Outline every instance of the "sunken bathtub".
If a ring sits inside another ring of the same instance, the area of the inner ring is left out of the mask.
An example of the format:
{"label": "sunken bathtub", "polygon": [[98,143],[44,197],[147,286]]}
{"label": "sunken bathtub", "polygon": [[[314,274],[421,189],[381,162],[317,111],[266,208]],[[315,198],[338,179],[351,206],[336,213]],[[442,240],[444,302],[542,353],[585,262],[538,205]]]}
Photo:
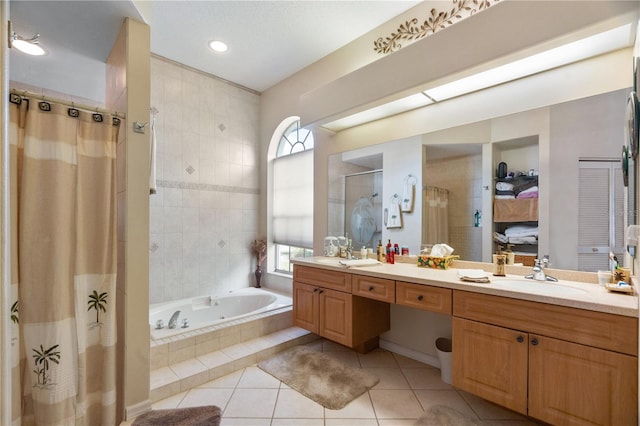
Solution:
{"label": "sunken bathtub", "polygon": [[[174,341],[182,336],[186,337],[198,335],[205,333],[267,317],[274,313],[292,309],[292,300],[290,296],[262,288],[261,289],[250,287],[232,291],[219,297],[204,296],[178,300],[150,306],[149,319],[152,341],[164,340],[168,338]],[[177,311],[181,311],[177,315],[174,328],[168,327],[171,318]]]}

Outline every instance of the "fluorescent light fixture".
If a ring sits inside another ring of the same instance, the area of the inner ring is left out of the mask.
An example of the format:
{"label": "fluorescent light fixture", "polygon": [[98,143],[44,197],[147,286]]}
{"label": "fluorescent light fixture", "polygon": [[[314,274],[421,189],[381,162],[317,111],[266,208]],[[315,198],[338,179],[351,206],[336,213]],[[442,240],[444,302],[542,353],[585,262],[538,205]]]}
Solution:
{"label": "fluorescent light fixture", "polygon": [[11,41],[11,45],[22,52],[30,55],[39,56],[44,55],[45,53],[44,49],[38,45],[39,41],[39,34],[35,34],[31,39],[25,39],[21,36],[14,32],[12,32],[10,37]]}
{"label": "fluorescent light fixture", "polygon": [[573,42],[482,72],[448,83],[428,89],[417,95],[410,96],[327,123],[323,127],[334,131],[338,131],[404,112],[434,103],[480,90],[549,70],[630,46],[633,42],[632,24],[628,24]]}
{"label": "fluorescent light fixture", "polygon": [[221,41],[217,40],[212,40],[214,41],[209,42],[209,47],[214,51],[218,53],[222,53],[227,52],[228,48],[227,44]]}
{"label": "fluorescent light fixture", "polygon": [[482,72],[424,91],[424,93],[432,98],[437,102],[511,81],[565,65],[629,46],[631,31],[631,23],[558,47]]}
{"label": "fluorescent light fixture", "polygon": [[334,131],[338,131],[364,123],[372,121],[399,113],[407,111],[427,105],[434,102],[430,98],[422,93],[418,93],[410,96],[393,101],[365,111],[360,112],[344,118],[336,120],[323,126],[324,127]]}

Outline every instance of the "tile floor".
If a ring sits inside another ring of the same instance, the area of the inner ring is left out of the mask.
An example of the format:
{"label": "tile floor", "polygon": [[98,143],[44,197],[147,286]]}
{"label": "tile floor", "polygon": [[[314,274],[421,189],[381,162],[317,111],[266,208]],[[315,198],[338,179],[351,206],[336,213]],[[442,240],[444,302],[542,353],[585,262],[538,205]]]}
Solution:
{"label": "tile floor", "polygon": [[223,411],[222,426],[336,426],[340,425],[349,426],[410,426],[430,405],[441,404],[447,405],[479,421],[480,425],[503,426],[521,426],[538,425],[539,423],[464,392],[457,390],[441,381],[440,370],[430,366],[382,349],[362,355],[328,341],[318,340],[308,345],[318,350],[328,352],[350,365],[366,369],[377,375],[380,381],[375,387],[340,410],[329,410],[309,399],[255,366],[248,367],[153,404],[154,409],[176,408],[203,405],[218,405]]}

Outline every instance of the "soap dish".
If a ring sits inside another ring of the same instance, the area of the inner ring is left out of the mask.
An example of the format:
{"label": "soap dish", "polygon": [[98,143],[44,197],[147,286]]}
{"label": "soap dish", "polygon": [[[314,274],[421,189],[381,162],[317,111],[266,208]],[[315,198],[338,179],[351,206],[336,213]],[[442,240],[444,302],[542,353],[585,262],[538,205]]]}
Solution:
{"label": "soap dish", "polygon": [[619,287],[617,283],[605,283],[605,287],[608,291],[613,292],[625,293],[629,294],[633,294],[634,291],[633,286],[620,286]]}

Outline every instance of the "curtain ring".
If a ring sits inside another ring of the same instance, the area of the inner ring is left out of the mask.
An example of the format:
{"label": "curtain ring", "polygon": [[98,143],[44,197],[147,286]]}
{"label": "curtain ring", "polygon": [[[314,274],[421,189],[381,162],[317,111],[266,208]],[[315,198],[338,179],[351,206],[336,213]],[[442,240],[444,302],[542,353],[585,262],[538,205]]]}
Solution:
{"label": "curtain ring", "polygon": [[69,116],[74,118],[78,118],[80,114],[80,112],[79,110],[75,108],[75,106],[74,102],[70,103],[72,104],[71,108],[68,108],[68,114]]}

